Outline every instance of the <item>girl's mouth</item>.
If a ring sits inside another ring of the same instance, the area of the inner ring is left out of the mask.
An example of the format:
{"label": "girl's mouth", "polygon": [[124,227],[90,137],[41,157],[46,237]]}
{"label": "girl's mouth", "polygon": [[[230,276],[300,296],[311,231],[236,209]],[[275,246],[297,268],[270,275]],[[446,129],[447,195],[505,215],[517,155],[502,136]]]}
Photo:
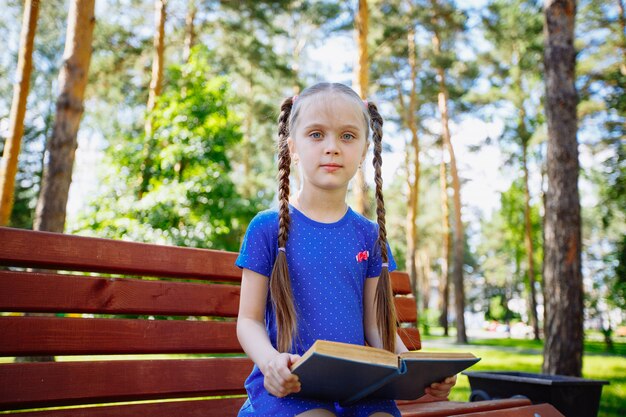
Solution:
{"label": "girl's mouth", "polygon": [[333,172],[341,168],[342,168],[342,166],[338,164],[334,164],[332,163],[330,164],[325,164],[321,165],[322,168],[328,172]]}

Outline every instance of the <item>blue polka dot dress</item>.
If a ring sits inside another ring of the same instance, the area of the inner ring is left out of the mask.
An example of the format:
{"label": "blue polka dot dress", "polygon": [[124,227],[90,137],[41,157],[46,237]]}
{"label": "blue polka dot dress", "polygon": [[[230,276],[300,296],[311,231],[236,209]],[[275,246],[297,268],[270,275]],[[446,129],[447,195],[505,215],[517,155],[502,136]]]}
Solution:
{"label": "blue polka dot dress", "polygon": [[[363,299],[365,279],[379,276],[382,268],[377,225],[349,208],[344,217],[334,223],[320,223],[309,218],[290,205],[291,222],[286,252],[298,319],[298,332],[292,348],[293,353],[302,354],[318,339],[365,345],[363,321],[364,312]],[[239,413],[239,417],[254,416],[291,417],[311,409],[324,408],[342,417],[365,417],[377,412],[386,412],[394,416],[401,416],[393,400],[364,400],[343,408],[338,403],[289,397],[278,398],[268,393],[263,386],[263,375],[255,365],[245,384],[248,398]],[[236,265],[269,277],[278,251],[278,211],[268,210],[258,214],[252,221],[246,233]],[[266,327],[271,343],[276,346],[276,325],[274,312],[268,295],[265,318]],[[390,271],[395,269],[395,262],[388,248]]]}

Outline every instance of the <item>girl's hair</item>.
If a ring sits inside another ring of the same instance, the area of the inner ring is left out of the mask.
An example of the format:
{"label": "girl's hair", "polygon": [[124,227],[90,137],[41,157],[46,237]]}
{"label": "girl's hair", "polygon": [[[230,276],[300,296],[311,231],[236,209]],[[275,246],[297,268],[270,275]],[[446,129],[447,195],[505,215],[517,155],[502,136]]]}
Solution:
{"label": "girl's hair", "polygon": [[390,277],[388,267],[389,256],[387,250],[387,242],[381,169],[382,161],[382,129],[383,121],[375,104],[363,102],[354,90],[342,84],[334,83],[320,83],[303,90],[299,96],[285,99],[282,104],[278,122],[278,174],[279,186],[278,199],[279,207],[278,254],[272,272],[270,282],[270,294],[275,313],[278,339],[277,347],[280,352],[289,352],[297,333],[297,313],[294,303],[285,250],[288,238],[290,222],[289,205],[290,186],[289,181],[291,159],[288,146],[288,137],[298,118],[302,100],[320,93],[340,93],[352,98],[363,110],[367,139],[371,128],[374,145],[374,154],[373,163],[375,170],[376,196],[378,230],[379,234],[377,243],[380,247],[383,266],[376,290],[375,302],[377,325],[383,341],[383,348],[390,351],[395,351],[397,323]]}

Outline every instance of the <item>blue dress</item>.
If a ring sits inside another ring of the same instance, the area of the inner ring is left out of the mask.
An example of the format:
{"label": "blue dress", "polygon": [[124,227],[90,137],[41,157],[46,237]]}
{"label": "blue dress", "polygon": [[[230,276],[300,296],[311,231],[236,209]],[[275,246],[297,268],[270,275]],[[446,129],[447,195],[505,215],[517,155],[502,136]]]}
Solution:
{"label": "blue dress", "polygon": [[[334,223],[320,223],[309,218],[290,205],[291,222],[286,252],[298,319],[298,332],[292,348],[292,353],[302,354],[318,339],[365,345],[363,320],[364,312],[363,300],[365,279],[380,276],[382,262],[377,242],[379,226],[349,208],[344,217]],[[255,365],[245,384],[248,398],[239,413],[239,417],[256,416],[291,417],[312,409],[323,408],[343,417],[365,417],[379,411],[401,416],[393,400],[364,400],[348,407],[341,407],[338,403],[289,397],[278,398],[268,393],[263,386],[263,375]],[[236,265],[269,277],[277,255],[278,211],[268,210],[260,213],[252,220],[246,233]],[[268,296],[265,317],[265,324],[271,343],[276,347],[276,328],[274,311]],[[389,271],[396,267],[389,248]]]}

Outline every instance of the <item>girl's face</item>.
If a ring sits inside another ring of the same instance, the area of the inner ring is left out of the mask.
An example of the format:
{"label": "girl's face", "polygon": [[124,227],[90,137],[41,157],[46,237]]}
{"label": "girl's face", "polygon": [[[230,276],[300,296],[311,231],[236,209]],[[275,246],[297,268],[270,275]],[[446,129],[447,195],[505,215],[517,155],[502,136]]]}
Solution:
{"label": "girl's face", "polygon": [[325,93],[324,98],[316,95],[302,99],[300,112],[295,124],[292,128],[291,136],[288,140],[292,161],[298,161],[301,168],[303,187],[310,187],[327,190],[343,189],[347,191],[349,181],[353,178],[366,155],[367,149],[366,126],[362,108],[351,98],[339,93]]}

